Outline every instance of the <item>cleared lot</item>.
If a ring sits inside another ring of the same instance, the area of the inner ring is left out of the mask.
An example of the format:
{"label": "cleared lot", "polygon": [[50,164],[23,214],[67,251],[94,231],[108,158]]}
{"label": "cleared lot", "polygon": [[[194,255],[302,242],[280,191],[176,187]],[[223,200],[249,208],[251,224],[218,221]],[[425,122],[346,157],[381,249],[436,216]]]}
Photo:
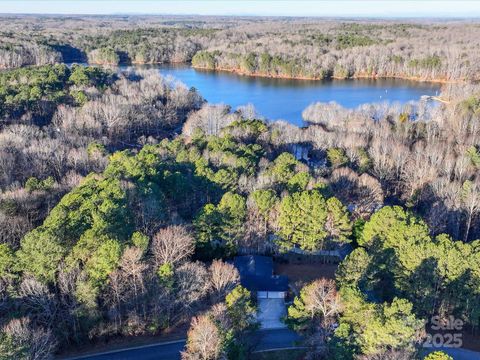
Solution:
{"label": "cleared lot", "polygon": [[290,286],[297,293],[306,284],[312,281],[323,278],[334,279],[337,265],[331,264],[314,263],[306,264],[281,264],[275,263],[275,273],[281,275],[285,275],[288,277]]}

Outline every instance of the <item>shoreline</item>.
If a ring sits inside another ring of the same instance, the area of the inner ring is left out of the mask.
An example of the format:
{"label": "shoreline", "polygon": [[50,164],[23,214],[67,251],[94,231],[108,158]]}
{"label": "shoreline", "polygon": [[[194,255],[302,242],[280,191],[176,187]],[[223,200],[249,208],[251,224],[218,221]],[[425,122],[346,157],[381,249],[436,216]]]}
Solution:
{"label": "shoreline", "polygon": [[[238,69],[230,68],[215,68],[213,69],[208,67],[194,66],[190,63],[181,61],[177,62],[141,62],[135,61],[128,63],[119,63],[95,62],[89,61],[85,62],[77,61],[67,63],[63,62],[59,64],[74,64],[72,63],[85,64],[88,66],[100,66],[119,67],[124,66],[147,65],[157,66],[160,65],[181,65],[198,70],[217,72],[224,72],[241,76],[252,77],[290,80],[315,81],[348,80],[365,79],[369,80],[390,79],[396,79],[424,83],[433,83],[445,85],[448,84],[459,84],[480,81],[480,79],[445,79],[439,78],[433,79],[425,78],[421,78],[417,76],[393,75],[369,75],[359,74],[348,77],[343,77],[333,76],[325,78],[304,76],[290,76],[273,74],[259,73],[260,72],[251,73],[245,72]],[[0,67],[0,71],[6,71],[16,69],[20,67]],[[29,66],[43,66],[41,65],[26,65]]]}
{"label": "shoreline", "polygon": [[187,62],[180,61],[162,62],[147,62],[133,61],[126,63],[111,63],[92,61],[85,62],[89,65],[95,65],[116,66],[122,66],[143,65],[177,65],[181,64],[188,65],[191,67],[191,64]]}
{"label": "shoreline", "polygon": [[465,83],[469,81],[475,81],[477,80],[455,79],[457,80],[449,79],[443,79],[439,78],[435,79],[421,78],[417,76],[391,75],[386,75],[382,76],[376,75],[362,75],[360,74],[348,77],[343,77],[333,76],[325,78],[301,76],[295,76],[277,75],[262,73],[249,73],[237,69],[227,68],[210,68],[190,65],[193,69],[211,71],[226,72],[242,76],[256,77],[277,79],[298,80],[314,81],[343,80],[368,79],[374,80],[381,79],[396,79],[420,82],[425,82],[443,84],[456,84]]}

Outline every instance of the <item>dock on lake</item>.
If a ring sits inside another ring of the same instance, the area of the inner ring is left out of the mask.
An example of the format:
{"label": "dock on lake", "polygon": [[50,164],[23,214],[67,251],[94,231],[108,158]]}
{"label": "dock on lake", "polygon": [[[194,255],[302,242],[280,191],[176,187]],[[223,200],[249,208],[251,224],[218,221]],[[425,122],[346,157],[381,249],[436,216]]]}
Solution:
{"label": "dock on lake", "polygon": [[450,102],[450,101],[440,98],[442,97],[426,95],[422,95],[421,98],[421,100],[431,100],[438,101],[442,103],[449,104]]}

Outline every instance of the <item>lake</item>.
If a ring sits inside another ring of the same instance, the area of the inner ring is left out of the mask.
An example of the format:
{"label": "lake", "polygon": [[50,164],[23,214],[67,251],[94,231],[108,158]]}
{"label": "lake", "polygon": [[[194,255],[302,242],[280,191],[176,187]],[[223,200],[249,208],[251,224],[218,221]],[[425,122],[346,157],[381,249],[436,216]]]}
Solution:
{"label": "lake", "polygon": [[302,111],[309,105],[316,102],[327,102],[334,101],[347,108],[355,108],[362,104],[378,102],[397,102],[404,104],[413,101],[418,101],[422,95],[436,95],[440,90],[440,85],[435,83],[419,82],[397,79],[371,79],[327,80],[322,81],[312,80],[281,79],[243,76],[232,73],[194,69],[187,65],[156,65],[154,66],[140,66],[144,68],[158,68],[162,75],[170,75],[183,82],[189,87],[195,87],[209,103],[222,103],[231,105],[233,110],[241,105],[252,104],[261,115],[271,120],[282,119],[299,126],[303,126]]}

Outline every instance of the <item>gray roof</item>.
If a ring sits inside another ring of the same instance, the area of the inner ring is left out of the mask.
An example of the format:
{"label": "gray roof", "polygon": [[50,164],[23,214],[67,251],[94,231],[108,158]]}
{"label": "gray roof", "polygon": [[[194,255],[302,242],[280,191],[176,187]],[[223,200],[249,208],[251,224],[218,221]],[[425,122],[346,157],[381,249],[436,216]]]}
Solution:
{"label": "gray roof", "polygon": [[288,277],[281,275],[273,275],[273,261],[271,257],[252,255],[240,256],[234,259],[234,266],[238,269],[242,286],[251,291],[288,291]]}

